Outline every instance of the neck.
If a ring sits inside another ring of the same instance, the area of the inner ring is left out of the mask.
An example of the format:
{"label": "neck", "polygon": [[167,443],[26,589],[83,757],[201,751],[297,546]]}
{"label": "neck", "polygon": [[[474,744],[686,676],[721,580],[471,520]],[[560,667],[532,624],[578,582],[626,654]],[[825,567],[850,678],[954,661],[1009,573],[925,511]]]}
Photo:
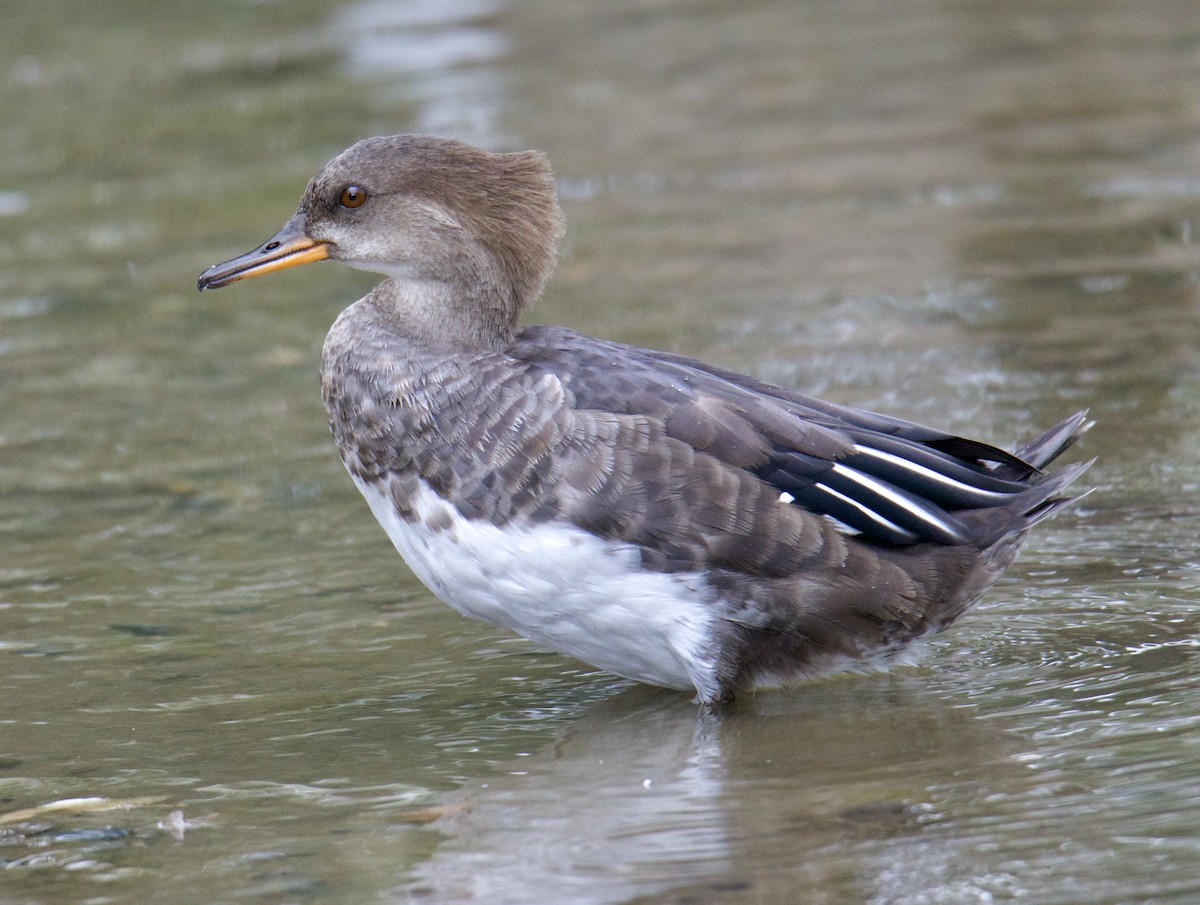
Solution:
{"label": "neck", "polygon": [[499,350],[511,343],[516,331],[515,318],[509,314],[514,304],[505,298],[503,288],[487,281],[476,281],[469,289],[460,284],[402,276],[386,279],[356,305],[375,330],[386,334],[385,339],[399,340],[410,346],[412,352],[437,357]]}

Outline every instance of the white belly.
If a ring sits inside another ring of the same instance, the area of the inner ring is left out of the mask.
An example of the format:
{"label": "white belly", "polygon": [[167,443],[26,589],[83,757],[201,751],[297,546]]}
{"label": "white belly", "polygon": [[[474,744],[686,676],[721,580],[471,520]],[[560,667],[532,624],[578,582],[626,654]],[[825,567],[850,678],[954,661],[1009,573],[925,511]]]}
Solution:
{"label": "white belly", "polygon": [[410,503],[416,516],[411,522],[401,518],[381,487],[354,478],[375,515],[410,568],[441,599],[468,616],[506,627],[535,641],[613,673],[650,684],[681,689],[694,688],[710,699],[717,689],[712,644],[712,615],[699,574],[693,573],[662,574],[640,571],[640,555],[634,546],[605,540],[565,523],[500,528],[483,521],[468,520],[424,485]]}

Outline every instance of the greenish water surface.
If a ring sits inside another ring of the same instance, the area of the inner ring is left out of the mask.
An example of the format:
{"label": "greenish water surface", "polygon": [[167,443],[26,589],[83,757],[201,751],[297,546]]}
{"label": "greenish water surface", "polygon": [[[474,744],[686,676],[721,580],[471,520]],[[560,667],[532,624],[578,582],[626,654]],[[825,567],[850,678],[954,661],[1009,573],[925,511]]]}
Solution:
{"label": "greenish water surface", "polygon": [[[504,2],[51,2],[7,5],[0,40],[0,604],[0,902],[24,905],[77,902],[780,903],[1188,903],[1200,900],[1200,493],[1200,138],[1200,21],[1186,0],[1040,4],[813,2]],[[449,133],[497,149],[541,147],[554,159],[569,227],[559,271],[532,319],[697,356],[810,392],[1011,444],[1085,406],[1097,422],[1079,454],[1099,457],[1086,501],[1036,531],[1018,562],[976,611],[931,644],[919,666],[754,696],[725,721],[701,720],[686,697],[631,685],[452,613],[410,577],[337,461],[318,396],[319,344],[336,313],[372,285],[371,276],[324,264],[198,296],[198,271],[268,238],[293,210],[307,179],[331,155],[360,137],[400,131]]]}

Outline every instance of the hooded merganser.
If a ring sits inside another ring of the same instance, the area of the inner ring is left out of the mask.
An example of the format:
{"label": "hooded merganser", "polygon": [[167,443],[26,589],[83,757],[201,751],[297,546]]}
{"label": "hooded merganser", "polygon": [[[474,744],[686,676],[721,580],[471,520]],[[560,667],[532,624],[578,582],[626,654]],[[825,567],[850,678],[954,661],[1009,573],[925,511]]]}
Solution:
{"label": "hooded merganser", "polygon": [[408,566],[441,599],[468,616],[492,622],[622,677],[695,692],[703,704],[729,702],[738,692],[838,671],[886,667],[913,641],[943,629],[965,612],[1008,566],[1029,529],[1073,500],[1064,490],[1090,463],[1042,471],[1090,426],[1082,411],[1012,452],[884,415],[833,404],[678,355],[595,339],[556,326],[517,327],[520,314],[539,296],[555,262],[562,225],[552,172],[541,152],[494,154],[451,139],[400,134],[362,140],[330,161],[308,185],[295,216],[265,245],[202,273],[201,290],[327,257],[387,278],[338,317],[325,342],[320,375],[330,423],[343,463]]}

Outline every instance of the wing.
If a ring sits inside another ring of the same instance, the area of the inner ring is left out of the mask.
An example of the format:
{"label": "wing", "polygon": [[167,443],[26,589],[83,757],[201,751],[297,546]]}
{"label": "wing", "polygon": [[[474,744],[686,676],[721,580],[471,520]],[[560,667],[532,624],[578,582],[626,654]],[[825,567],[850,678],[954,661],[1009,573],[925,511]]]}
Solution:
{"label": "wing", "polygon": [[[877,543],[901,547],[926,542],[984,548],[1019,525],[1070,479],[1049,480],[1038,469],[1071,444],[1083,426],[1082,414],[1058,427],[1054,443],[1039,439],[1036,464],[988,445],[898,419],[828,403],[683,357],[588,338],[561,328],[537,327],[523,332],[511,352],[532,367],[553,375],[562,384],[576,418],[587,421],[632,417],[643,431],[663,438],[637,455],[636,475],[656,475],[656,485],[639,492],[667,499],[692,498],[672,515],[712,528],[716,507],[742,520],[725,526],[724,544],[764,542],[763,533],[749,525],[756,517],[772,521],[782,502],[816,516],[827,516],[849,531]],[[613,499],[600,492],[592,500],[601,511],[618,511]],[[586,518],[586,505],[581,500],[578,513]]]}

